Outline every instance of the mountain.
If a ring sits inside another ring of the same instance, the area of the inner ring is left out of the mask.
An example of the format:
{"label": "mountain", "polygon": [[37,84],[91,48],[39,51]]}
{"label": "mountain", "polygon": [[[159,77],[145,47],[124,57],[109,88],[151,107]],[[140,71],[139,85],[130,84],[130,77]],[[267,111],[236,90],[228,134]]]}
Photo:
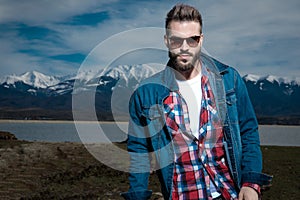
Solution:
{"label": "mountain", "polygon": [[[296,80],[268,75],[269,76],[259,76],[249,74],[243,77],[246,84],[252,103],[260,121],[264,121],[266,123],[270,123],[267,121],[272,121],[272,118],[276,117],[277,119],[286,120],[286,123],[298,124],[300,116],[300,81],[296,79]],[[294,121],[298,121],[297,123]]]}
{"label": "mountain", "polygon": [[271,75],[263,76],[256,75],[252,74],[248,74],[243,77],[243,78],[246,82],[249,81],[250,81],[256,84],[258,82],[265,80],[269,81],[268,82],[281,84],[294,85],[300,85],[300,77],[298,77],[294,79],[289,78],[285,77],[279,77]]}
{"label": "mountain", "polygon": [[95,95],[95,106],[98,118],[102,120],[112,120],[111,99],[113,92],[120,94],[121,98],[114,97],[114,101],[123,105],[118,105],[113,108],[117,109],[121,109],[120,113],[126,113],[128,108],[124,104],[138,83],[156,72],[150,65],[121,65],[114,67],[109,67],[102,70],[80,70],[77,74],[59,77],[48,76],[38,72],[31,72],[25,73],[19,76],[13,75],[4,77],[0,82],[0,118],[27,119],[72,119],[72,96],[81,95],[85,97]]}
{"label": "mountain", "polygon": [[[72,97],[77,96],[82,96],[84,105],[84,98],[91,97],[95,97],[95,109],[99,120],[112,120],[117,117],[112,115],[117,112],[120,119],[127,118],[127,104],[132,93],[140,81],[150,76],[159,70],[147,65],[120,65],[118,66],[110,67],[100,70],[81,70],[77,74],[59,77],[55,76],[50,76],[34,71],[25,73],[19,76],[15,75],[6,76],[0,80],[0,118],[13,119],[72,119]],[[278,77],[270,75],[266,76],[261,76],[249,74],[243,77],[243,79],[247,87],[252,102],[260,123],[279,123],[300,124],[300,80]]]}
{"label": "mountain", "polygon": [[54,76],[48,76],[36,71],[30,71],[32,72],[27,72],[19,76],[15,75],[11,75],[7,76],[2,79],[0,79],[0,83],[3,84],[5,83],[7,87],[15,87],[16,89],[16,84],[19,82],[29,85],[35,88],[46,88],[53,85],[58,84],[61,80],[58,78]]}

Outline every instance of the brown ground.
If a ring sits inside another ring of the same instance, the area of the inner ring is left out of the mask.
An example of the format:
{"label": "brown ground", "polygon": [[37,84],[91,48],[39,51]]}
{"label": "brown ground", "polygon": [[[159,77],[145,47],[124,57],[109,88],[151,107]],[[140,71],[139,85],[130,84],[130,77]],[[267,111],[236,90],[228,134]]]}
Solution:
{"label": "brown ground", "polygon": [[[128,190],[127,173],[111,169],[98,161],[86,150],[82,144],[74,143],[51,143],[16,141],[0,141],[0,199],[106,199],[121,199],[119,193]],[[264,158],[264,172],[274,175],[273,186],[269,191],[264,192],[263,199],[267,200],[281,199],[279,200],[292,199],[297,199],[300,197],[299,176],[300,162],[298,158],[300,147],[262,147]],[[150,187],[154,192],[152,199],[159,199],[161,195],[159,187],[159,183],[155,175],[150,175]]]}

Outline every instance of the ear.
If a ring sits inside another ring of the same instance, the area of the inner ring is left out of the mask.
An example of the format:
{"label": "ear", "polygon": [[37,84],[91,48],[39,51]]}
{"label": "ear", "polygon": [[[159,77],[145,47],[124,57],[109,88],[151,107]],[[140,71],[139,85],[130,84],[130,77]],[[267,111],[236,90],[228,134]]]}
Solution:
{"label": "ear", "polygon": [[169,48],[169,44],[167,36],[168,35],[164,35],[164,42],[167,48]]}

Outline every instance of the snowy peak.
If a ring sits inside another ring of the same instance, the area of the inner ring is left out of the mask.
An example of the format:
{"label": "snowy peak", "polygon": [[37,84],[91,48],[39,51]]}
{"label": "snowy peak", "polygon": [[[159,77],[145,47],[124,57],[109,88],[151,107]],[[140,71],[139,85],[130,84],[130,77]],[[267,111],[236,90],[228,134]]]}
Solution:
{"label": "snowy peak", "polygon": [[121,78],[126,80],[134,78],[139,81],[145,78],[148,78],[159,70],[158,68],[155,68],[149,65],[143,64],[139,65],[120,65],[116,67],[110,67],[103,70],[99,76],[109,76],[116,79],[120,79]]}
{"label": "snowy peak", "polygon": [[248,74],[243,77],[244,79],[244,80],[253,82],[257,83],[260,79],[261,77],[257,75],[252,74]]}
{"label": "snowy peak", "polygon": [[[59,95],[73,92],[74,84],[78,79],[80,83],[78,86],[84,91],[96,88],[97,86],[99,90],[112,90],[117,87],[124,87],[133,89],[143,80],[163,69],[163,66],[159,66],[150,64],[141,64],[139,65],[126,65],[110,66],[104,69],[82,70],[75,74],[61,77],[51,76],[35,71],[27,72],[20,75],[9,75],[0,80],[1,85],[6,88],[14,88],[20,91],[34,92],[44,93],[48,95]],[[262,76],[251,74],[249,74],[243,77],[243,81],[259,86],[259,90],[265,90],[269,87],[278,86],[285,89],[285,93],[292,94],[296,87],[300,87],[300,77],[294,78],[277,77],[272,75]]]}
{"label": "snowy peak", "polygon": [[55,84],[59,83],[60,80],[53,76],[48,76],[38,72],[34,71],[30,72],[28,72],[20,76],[24,81],[26,84],[31,85],[37,88],[45,88]]}
{"label": "snowy peak", "polygon": [[149,65],[143,64],[139,64],[141,65],[126,65],[110,66],[103,69],[81,70],[78,71],[76,75],[72,76],[69,79],[79,80],[86,83],[93,81],[95,80],[93,79],[98,79],[101,77],[110,77],[117,80],[122,79],[124,79],[127,83],[129,79],[135,79],[139,81],[152,75],[158,71],[161,70],[157,67],[153,67]]}
{"label": "snowy peak", "polygon": [[87,82],[97,77],[97,74],[101,73],[103,71],[98,69],[94,69],[92,70],[82,70],[78,71],[76,75],[69,76],[67,79],[68,80],[79,80],[85,82]]}
{"label": "snowy peak", "polygon": [[243,77],[243,79],[246,81],[250,81],[255,83],[260,82],[265,80],[271,83],[276,83],[276,81],[279,85],[281,84],[298,85],[300,85],[300,79],[295,78],[293,79],[285,77],[279,77],[271,75],[263,76],[256,75],[252,74],[248,74]]}
{"label": "snowy peak", "polygon": [[36,88],[46,88],[52,85],[58,84],[60,81],[60,79],[56,77],[52,76],[48,76],[36,71],[30,71],[32,72],[27,72],[19,76],[15,75],[10,75],[5,77],[1,82],[3,84],[11,85],[16,86],[14,85],[18,82],[22,82],[28,85],[32,86]]}
{"label": "snowy peak", "polygon": [[275,83],[276,82],[280,84],[282,83],[289,84],[293,82],[294,80],[284,77],[278,77],[270,75],[267,76],[262,79],[264,79],[272,83]]}
{"label": "snowy peak", "polygon": [[52,90],[57,87],[54,86],[58,85],[61,86],[61,83],[79,80],[84,83],[88,84],[89,83],[93,83],[101,77],[110,77],[116,80],[122,79],[127,84],[133,79],[138,82],[148,77],[157,72],[160,68],[150,66],[150,65],[143,64],[141,65],[128,65],[110,66],[104,69],[83,70],[79,70],[77,74],[70,75],[61,77],[51,76],[46,75],[36,71],[27,72],[23,74],[19,75],[10,75],[6,76],[0,80],[0,84],[4,84],[6,88],[12,87],[16,88],[18,86],[15,84],[23,83],[27,85],[31,86],[37,89],[48,89]]}

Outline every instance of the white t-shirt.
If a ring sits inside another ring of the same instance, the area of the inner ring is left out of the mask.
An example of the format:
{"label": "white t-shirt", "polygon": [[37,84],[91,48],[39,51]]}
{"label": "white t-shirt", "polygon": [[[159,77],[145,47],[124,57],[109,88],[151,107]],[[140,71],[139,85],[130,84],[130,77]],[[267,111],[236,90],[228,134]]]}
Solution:
{"label": "white t-shirt", "polygon": [[197,76],[192,79],[188,80],[177,80],[176,78],[179,87],[179,91],[187,104],[189,115],[190,123],[190,127],[193,135],[197,138],[199,137],[199,128],[200,112],[202,96],[201,83],[201,74],[200,72]]}

